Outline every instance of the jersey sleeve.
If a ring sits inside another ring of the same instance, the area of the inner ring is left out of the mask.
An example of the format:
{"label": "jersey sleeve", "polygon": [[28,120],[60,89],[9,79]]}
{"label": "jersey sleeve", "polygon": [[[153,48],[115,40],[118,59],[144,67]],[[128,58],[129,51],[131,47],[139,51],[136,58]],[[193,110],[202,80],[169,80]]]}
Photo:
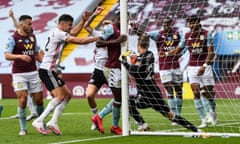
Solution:
{"label": "jersey sleeve", "polygon": [[8,41],[5,51],[6,52],[12,53],[14,49],[15,45],[15,41],[13,37],[9,37],[8,40]]}
{"label": "jersey sleeve", "polygon": [[58,40],[61,41],[66,41],[66,39],[71,35],[68,33],[63,31],[59,31],[58,34]]}
{"label": "jersey sleeve", "polygon": [[103,40],[107,40],[108,38],[114,34],[114,30],[113,25],[109,24],[104,26],[104,30],[101,36],[100,36]]}
{"label": "jersey sleeve", "polygon": [[95,28],[90,36],[94,37],[95,36],[99,36],[103,33],[101,31],[97,31]]}
{"label": "jersey sleeve", "polygon": [[183,33],[179,33],[180,37],[180,41],[178,45],[178,47],[183,48],[181,49],[185,48],[185,35]]}
{"label": "jersey sleeve", "polygon": [[37,42],[37,37],[35,35],[35,47],[34,52],[37,53],[40,51],[40,47]]}
{"label": "jersey sleeve", "polygon": [[35,48],[35,53],[39,53],[40,49],[41,49],[39,45],[36,45]]}
{"label": "jersey sleeve", "polygon": [[157,41],[158,36],[159,32],[159,30],[155,30],[157,31],[153,31],[147,32],[147,34],[152,40]]}
{"label": "jersey sleeve", "polygon": [[211,32],[208,32],[207,37],[207,46],[213,46],[213,37]]}

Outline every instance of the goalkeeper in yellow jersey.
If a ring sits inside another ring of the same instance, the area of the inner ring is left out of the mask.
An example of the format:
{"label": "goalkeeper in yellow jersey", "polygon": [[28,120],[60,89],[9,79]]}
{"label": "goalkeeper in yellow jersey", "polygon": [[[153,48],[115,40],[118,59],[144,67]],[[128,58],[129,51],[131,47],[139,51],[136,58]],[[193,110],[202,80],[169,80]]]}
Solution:
{"label": "goalkeeper in yellow jersey", "polygon": [[[130,100],[129,105],[130,114],[137,122],[141,122],[142,118],[136,108],[143,109],[147,108],[151,108],[162,114],[163,116],[167,118],[171,121],[183,126],[184,127],[194,132],[201,132],[201,130],[196,127],[191,123],[182,117],[174,114],[169,108],[169,107],[165,102],[162,96],[160,89],[155,81],[154,76],[154,56],[152,52],[148,50],[149,44],[149,37],[145,35],[143,35],[139,37],[138,44],[138,51],[139,55],[137,59],[135,64],[128,64],[126,55],[122,55],[121,60],[121,62],[135,79],[136,84],[137,88],[137,95],[134,97],[130,97],[129,100]],[[198,135],[201,136],[203,135]]]}

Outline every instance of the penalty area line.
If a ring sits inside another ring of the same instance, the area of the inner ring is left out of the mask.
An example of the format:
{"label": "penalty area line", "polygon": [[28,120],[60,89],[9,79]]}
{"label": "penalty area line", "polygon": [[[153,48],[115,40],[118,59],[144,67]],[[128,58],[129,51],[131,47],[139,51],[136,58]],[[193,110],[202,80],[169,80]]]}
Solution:
{"label": "penalty area line", "polygon": [[83,139],[75,140],[67,141],[59,142],[49,143],[52,144],[66,144],[80,142],[90,141],[97,140],[107,139],[121,137],[120,135],[117,135],[113,136],[101,137],[95,138]]}

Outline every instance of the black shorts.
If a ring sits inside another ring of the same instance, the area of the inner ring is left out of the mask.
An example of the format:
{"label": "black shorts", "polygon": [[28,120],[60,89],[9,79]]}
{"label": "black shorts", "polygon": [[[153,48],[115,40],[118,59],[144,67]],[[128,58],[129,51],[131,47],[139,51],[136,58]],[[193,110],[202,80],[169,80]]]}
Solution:
{"label": "black shorts", "polygon": [[103,84],[108,84],[103,72],[104,71],[95,68],[88,83],[91,84],[95,85],[99,90]]}
{"label": "black shorts", "polygon": [[56,88],[65,85],[65,83],[61,78],[57,76],[57,73],[53,71],[49,71],[44,69],[39,69],[38,72],[39,72],[39,76],[41,80],[45,85],[48,90],[51,91]]}

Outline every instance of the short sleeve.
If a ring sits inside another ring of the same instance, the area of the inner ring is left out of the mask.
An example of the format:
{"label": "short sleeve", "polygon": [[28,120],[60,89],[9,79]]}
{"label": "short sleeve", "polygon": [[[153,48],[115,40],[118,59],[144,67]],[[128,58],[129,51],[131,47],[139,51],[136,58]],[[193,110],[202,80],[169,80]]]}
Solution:
{"label": "short sleeve", "polygon": [[8,42],[6,46],[5,52],[7,52],[12,53],[14,49],[15,45],[15,41],[13,37],[9,37],[8,40]]}
{"label": "short sleeve", "polygon": [[147,32],[147,34],[152,40],[157,41],[158,36],[159,32],[159,30],[155,30],[157,31],[153,31]]}

